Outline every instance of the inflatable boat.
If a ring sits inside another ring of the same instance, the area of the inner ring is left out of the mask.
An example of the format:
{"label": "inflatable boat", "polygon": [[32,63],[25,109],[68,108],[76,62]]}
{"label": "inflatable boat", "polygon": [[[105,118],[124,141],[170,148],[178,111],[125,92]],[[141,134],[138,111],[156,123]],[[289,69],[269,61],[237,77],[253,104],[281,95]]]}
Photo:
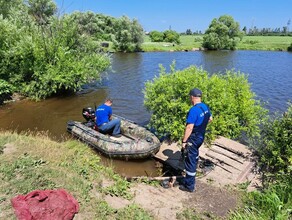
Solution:
{"label": "inflatable boat", "polygon": [[87,120],[86,122],[70,121],[67,124],[67,131],[80,140],[95,148],[103,154],[111,158],[116,158],[128,160],[131,159],[141,159],[153,156],[159,149],[161,144],[158,138],[150,131],[144,127],[139,125],[124,118],[115,115],[113,118],[119,118],[121,121],[121,137],[117,138],[108,134],[104,134],[94,129],[94,121],[90,118],[93,118],[94,111],[88,107],[83,110],[83,115]]}

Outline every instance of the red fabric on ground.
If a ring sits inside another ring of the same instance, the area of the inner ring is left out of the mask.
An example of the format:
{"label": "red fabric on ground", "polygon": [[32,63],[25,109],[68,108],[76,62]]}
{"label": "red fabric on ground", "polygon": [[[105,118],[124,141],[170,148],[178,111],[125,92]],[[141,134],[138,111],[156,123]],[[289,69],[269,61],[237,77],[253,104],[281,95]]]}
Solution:
{"label": "red fabric on ground", "polygon": [[14,209],[16,215],[19,220],[72,220],[79,209],[79,205],[75,198],[68,193],[63,189],[57,190],[36,190],[31,192],[26,195],[19,195],[11,199],[11,202]]}

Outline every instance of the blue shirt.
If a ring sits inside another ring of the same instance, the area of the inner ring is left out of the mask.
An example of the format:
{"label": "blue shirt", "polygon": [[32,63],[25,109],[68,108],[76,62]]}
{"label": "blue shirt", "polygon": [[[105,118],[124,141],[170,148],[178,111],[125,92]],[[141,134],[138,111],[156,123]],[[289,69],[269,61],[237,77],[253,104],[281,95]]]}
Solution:
{"label": "blue shirt", "polygon": [[[198,126],[202,124],[204,119],[204,115],[208,113],[212,114],[211,113],[207,105],[203,103],[199,103],[193,106],[192,106],[188,113],[186,121],[187,124],[194,124],[194,126]],[[204,113],[203,111],[204,109]]]}
{"label": "blue shirt", "polygon": [[188,113],[186,123],[189,124],[194,124],[193,130],[192,133],[189,138],[201,144],[201,142],[203,142],[205,135],[207,125],[210,117],[211,117],[211,113],[209,108],[206,104],[202,103],[195,104],[197,105],[192,106]]}
{"label": "blue shirt", "polygon": [[109,119],[112,114],[112,108],[109,106],[104,104],[102,105],[101,105],[97,108],[95,113],[96,119],[96,124],[97,126],[101,126],[102,124],[110,122],[109,121]]}

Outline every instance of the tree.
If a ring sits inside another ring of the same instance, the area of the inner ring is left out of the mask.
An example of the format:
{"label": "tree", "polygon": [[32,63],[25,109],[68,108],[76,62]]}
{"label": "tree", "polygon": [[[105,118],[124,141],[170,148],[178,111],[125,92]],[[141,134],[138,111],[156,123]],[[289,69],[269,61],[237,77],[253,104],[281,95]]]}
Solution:
{"label": "tree", "polygon": [[34,99],[39,99],[48,97],[66,91],[76,91],[80,89],[82,85],[91,81],[99,78],[99,74],[107,68],[110,64],[110,59],[106,54],[100,53],[98,48],[91,38],[91,36],[85,35],[81,35],[78,31],[78,23],[73,20],[71,16],[65,15],[59,18],[53,15],[54,11],[54,6],[50,4],[46,5],[52,1],[47,1],[31,0],[25,5],[23,4],[18,7],[13,7],[14,10],[10,10],[5,19],[0,14],[0,98],[11,92],[17,92]]}
{"label": "tree", "polygon": [[69,16],[71,16],[74,23],[75,21],[78,25],[78,32],[82,35],[86,35],[90,36],[95,40],[100,41],[104,40],[108,41],[112,41],[111,36],[115,34],[114,28],[114,24],[117,19],[112,17],[101,14],[96,14],[92,12],[88,11],[89,12],[81,12],[77,11],[70,14]]}
{"label": "tree", "polygon": [[27,3],[29,8],[29,12],[35,19],[38,24],[46,24],[51,16],[55,14],[57,10],[57,7],[55,3],[51,0],[27,0]]}
{"label": "tree", "polygon": [[180,35],[175,31],[171,30],[167,30],[163,32],[154,31],[150,32],[150,38],[152,42],[163,42],[178,43],[179,45],[180,41]]}
{"label": "tree", "polygon": [[167,30],[163,32],[164,36],[164,41],[167,42],[175,43],[179,44],[180,42],[180,35],[175,31],[171,30]]}
{"label": "tree", "polygon": [[4,0],[0,0],[0,15],[2,15],[4,19],[5,18],[9,15],[12,10],[13,12],[13,10],[21,5],[22,5],[23,0],[22,2],[22,0],[8,0],[10,1]]}
{"label": "tree", "polygon": [[164,34],[162,32],[156,31],[151,31],[149,35],[150,38],[152,42],[163,42],[164,40]]}
{"label": "tree", "polygon": [[243,31],[242,33],[239,28],[239,23],[234,21],[233,17],[226,15],[222,15],[224,16],[219,17],[219,19],[213,19],[207,30],[203,39],[203,47],[207,48],[211,50],[226,49],[230,49],[234,50],[236,47],[237,43],[241,40],[242,40],[243,35]]}
{"label": "tree", "polygon": [[192,35],[192,33],[191,29],[187,29],[186,31],[186,35]]}
{"label": "tree", "polygon": [[286,34],[288,29],[287,25],[286,27],[285,25],[283,28],[283,33]]}
{"label": "tree", "polygon": [[242,30],[244,33],[245,35],[247,32],[247,27],[245,25],[244,28]]}
{"label": "tree", "polygon": [[141,49],[141,45],[143,42],[143,34],[144,34],[142,26],[140,25],[136,19],[130,20],[127,16],[123,16],[119,19],[117,19],[114,25],[115,34],[114,37],[114,48],[118,51],[127,52],[140,51]]}

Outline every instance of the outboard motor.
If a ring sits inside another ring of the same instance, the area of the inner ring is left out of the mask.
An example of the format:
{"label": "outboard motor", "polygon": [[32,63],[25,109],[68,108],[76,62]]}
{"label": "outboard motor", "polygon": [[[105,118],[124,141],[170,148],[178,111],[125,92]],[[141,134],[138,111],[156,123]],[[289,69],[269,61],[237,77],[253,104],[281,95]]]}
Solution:
{"label": "outboard motor", "polygon": [[88,108],[83,108],[82,113],[83,117],[87,120],[85,121],[94,121],[95,116],[95,112],[94,109],[90,108],[92,107],[86,107]]}
{"label": "outboard motor", "polygon": [[86,121],[84,124],[89,127],[94,128],[95,126],[95,113],[94,109],[90,107],[85,107],[87,108],[83,108],[82,113],[83,117],[87,120]]}

